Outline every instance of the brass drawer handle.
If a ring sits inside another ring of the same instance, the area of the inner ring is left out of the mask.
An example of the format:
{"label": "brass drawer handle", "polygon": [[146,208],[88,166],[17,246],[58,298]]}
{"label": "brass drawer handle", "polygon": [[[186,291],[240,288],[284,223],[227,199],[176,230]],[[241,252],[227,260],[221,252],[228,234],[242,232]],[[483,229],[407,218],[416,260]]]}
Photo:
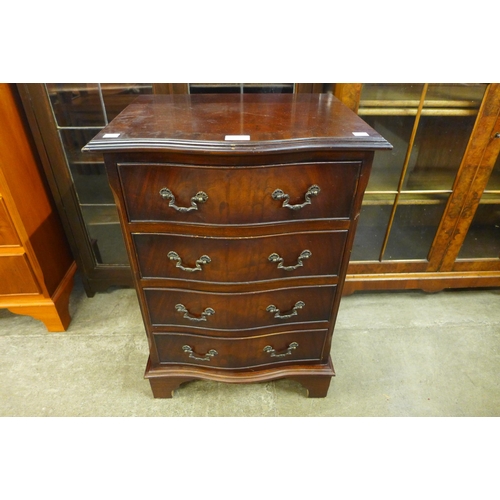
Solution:
{"label": "brass drawer handle", "polygon": [[274,349],[270,346],[269,345],[264,347],[263,351],[269,353],[270,353],[270,357],[284,357],[292,354],[292,351],[296,349],[299,345],[297,342],[294,342],[290,343],[286,351],[282,353],[276,353],[275,349]]}
{"label": "brass drawer handle", "polygon": [[291,271],[303,266],[303,260],[310,258],[312,255],[312,251],[305,249],[307,250],[302,251],[298,258],[297,264],[292,266],[285,266],[283,263],[284,259],[276,253],[272,253],[268,258],[269,262],[278,263],[277,268],[282,269],[286,271]]}
{"label": "brass drawer handle", "polygon": [[297,311],[305,306],[305,303],[302,301],[298,301],[290,312],[288,313],[281,314],[280,310],[274,305],[269,305],[265,310],[271,313],[274,313],[274,317],[280,319],[287,319],[297,315]]}
{"label": "brass drawer handle", "polygon": [[272,198],[275,200],[284,200],[282,206],[293,210],[297,210],[301,209],[307,205],[311,204],[311,197],[316,196],[320,193],[320,188],[316,185],[312,185],[305,194],[305,202],[301,204],[292,205],[288,203],[289,195],[285,193],[280,189],[276,189],[272,194]]}
{"label": "brass drawer handle", "polygon": [[218,354],[218,353],[215,349],[211,349],[202,357],[199,356],[201,355],[196,355],[193,351],[191,347],[187,345],[185,345],[181,348],[184,352],[189,353],[189,358],[190,358],[201,361],[211,361],[211,358]]}
{"label": "brass drawer handle", "polygon": [[215,314],[215,310],[209,307],[207,308],[202,312],[200,317],[192,316],[187,309],[183,304],[177,304],[175,307],[176,311],[181,312],[179,313],[184,313],[183,317],[191,321],[199,322],[200,321],[207,321],[207,316],[211,316],[211,315]]}
{"label": "brass drawer handle", "polygon": [[175,197],[169,188],[163,187],[159,193],[163,199],[169,200],[169,204],[168,206],[182,213],[198,210],[198,206],[197,203],[204,203],[208,200],[208,196],[205,192],[201,191],[191,198],[191,207],[178,207],[175,203]]}
{"label": "brass drawer handle", "polygon": [[181,270],[189,272],[202,271],[201,265],[207,264],[211,262],[210,257],[206,255],[202,255],[196,262],[194,268],[185,267],[182,265],[182,261],[178,254],[174,251],[170,251],[167,255],[168,258],[176,262],[176,267],[180,268]]}

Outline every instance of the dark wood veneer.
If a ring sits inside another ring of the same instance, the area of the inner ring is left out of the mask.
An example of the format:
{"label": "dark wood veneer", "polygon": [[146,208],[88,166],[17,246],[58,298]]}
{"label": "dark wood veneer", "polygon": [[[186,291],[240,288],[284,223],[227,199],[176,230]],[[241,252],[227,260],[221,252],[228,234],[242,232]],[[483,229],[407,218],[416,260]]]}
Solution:
{"label": "dark wood veneer", "polygon": [[[188,224],[235,225],[270,223],[295,220],[328,218],[335,219],[349,218],[361,162],[335,162],[327,163],[240,167],[163,164],[117,164],[130,222],[173,221]],[[303,210],[293,211],[282,207],[282,201],[273,199],[272,194],[277,188],[289,195],[289,204],[301,204],[308,189],[316,184],[318,179],[322,180],[323,187],[312,203]],[[160,196],[160,190],[165,187],[171,190],[179,207],[190,207],[192,197],[199,191],[205,192],[208,197],[202,209],[187,213],[180,213],[168,207],[169,202]]]}
{"label": "dark wood veneer", "polygon": [[[145,373],[155,397],[169,397],[180,384],[191,380],[206,379],[231,383],[248,383],[290,378],[306,386],[310,397],[325,397],[334,371],[330,355],[332,336],[361,202],[368,180],[374,151],[392,146],[332,95],[241,95],[145,96],[133,103],[85,147],[84,151],[103,151],[109,180],[119,211],[150,346],[150,357]],[[268,261],[272,253],[277,253],[289,270],[278,268],[279,260]],[[288,195],[288,203],[272,195],[278,188]],[[250,140],[225,139],[225,135],[246,135]],[[176,198],[160,196],[161,188],[168,188]],[[312,195],[306,194],[313,185],[321,188]],[[299,260],[305,249],[313,254]],[[194,197],[202,190],[209,198]],[[191,208],[180,212],[174,207]]]}
{"label": "dark wood veneer", "polygon": [[[140,233],[132,235],[137,255],[141,278],[166,278],[192,281],[237,283],[316,276],[338,276],[340,261],[345,245],[347,231],[334,231],[330,232],[309,232],[247,237],[201,237],[197,235]],[[168,259],[169,252],[175,252],[181,259],[183,267],[196,268],[196,262],[205,254],[211,259],[208,264],[199,264],[201,270],[187,273],[177,266],[178,261]],[[273,261],[268,258],[276,253],[284,262]],[[304,252],[310,252],[304,257],[300,257]]]}

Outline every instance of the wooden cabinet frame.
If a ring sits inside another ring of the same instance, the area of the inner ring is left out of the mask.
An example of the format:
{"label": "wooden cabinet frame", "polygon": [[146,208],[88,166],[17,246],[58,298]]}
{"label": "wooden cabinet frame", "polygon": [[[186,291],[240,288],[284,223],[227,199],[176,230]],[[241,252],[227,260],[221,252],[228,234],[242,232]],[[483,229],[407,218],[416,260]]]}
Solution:
{"label": "wooden cabinet frame", "polygon": [[[40,83],[16,84],[28,119],[31,131],[42,162],[43,168],[73,253],[77,262],[87,295],[92,296],[98,291],[103,291],[112,286],[133,286],[130,266],[122,264],[104,265],[99,263],[96,258],[97,251],[92,245],[79,205],[77,192],[70,173],[64,149],[58,137],[56,120],[44,84]],[[189,83],[154,83],[151,90],[155,94],[185,94],[189,92]],[[301,83],[293,85],[296,93],[323,91],[323,84]]]}
{"label": "wooden cabinet frame", "polygon": [[[420,288],[429,292],[451,287],[500,286],[500,259],[457,259],[500,150],[500,140],[496,135],[500,133],[500,84],[490,83],[487,88],[449,197],[427,258],[419,260],[351,261],[348,271],[345,294],[357,290],[398,289]],[[133,286],[130,265],[100,265],[96,262],[82,216],[78,208],[77,195],[68,169],[64,151],[58,140],[54,137],[55,121],[43,84],[17,84],[45,173],[67,236],[76,259],[88,296],[112,286]],[[363,84],[341,83],[331,84],[295,83],[293,92],[331,92],[356,113],[359,108]],[[189,83],[152,83],[152,93],[188,93]]]}
{"label": "wooden cabinet frame", "polygon": [[[405,289],[418,288],[431,292],[449,288],[500,286],[500,259],[480,259],[458,260],[458,255],[478,206],[482,195],[500,151],[500,83],[488,85],[471,135],[444,212],[426,261],[414,261],[350,262],[344,290],[346,294],[359,290],[394,289]],[[339,87],[336,93],[353,110],[358,110],[361,87],[360,83]]]}

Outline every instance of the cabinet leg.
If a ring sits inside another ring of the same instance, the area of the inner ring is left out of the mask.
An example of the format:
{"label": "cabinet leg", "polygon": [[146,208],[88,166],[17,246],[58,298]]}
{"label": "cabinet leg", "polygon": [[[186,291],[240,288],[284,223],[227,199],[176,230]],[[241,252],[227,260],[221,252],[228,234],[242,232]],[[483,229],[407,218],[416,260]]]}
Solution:
{"label": "cabinet leg", "polygon": [[322,398],[326,397],[328,392],[331,380],[331,375],[320,375],[316,376],[290,377],[290,379],[294,380],[300,383],[307,389],[309,398]]}
{"label": "cabinet leg", "polygon": [[164,378],[149,378],[151,389],[153,393],[154,398],[173,398],[173,392],[182,384],[189,381],[194,380],[193,378],[183,377],[166,377]]}
{"label": "cabinet leg", "polygon": [[71,317],[69,311],[69,301],[73,286],[73,279],[76,269],[76,264],[73,263],[58,287],[52,298],[48,299],[44,298],[34,299],[32,303],[21,303],[7,307],[12,313],[31,316],[34,318],[43,322],[49,332],[63,332],[67,330],[71,321]]}
{"label": "cabinet leg", "polygon": [[62,332],[66,331],[71,320],[68,310],[63,308],[59,312],[56,305],[37,305],[30,307],[10,307],[9,309],[12,313],[17,314],[30,316],[44,323],[45,326],[49,332]]}

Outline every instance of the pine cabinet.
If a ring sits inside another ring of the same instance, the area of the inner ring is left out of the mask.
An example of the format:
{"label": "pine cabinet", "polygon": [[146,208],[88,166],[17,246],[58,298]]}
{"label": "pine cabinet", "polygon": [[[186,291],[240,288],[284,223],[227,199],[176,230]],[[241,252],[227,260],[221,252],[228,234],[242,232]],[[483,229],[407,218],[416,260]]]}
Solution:
{"label": "pine cabinet", "polygon": [[0,308],[5,308],[14,313],[31,316],[43,322],[48,331],[65,331],[71,321],[68,304],[76,267],[57,213],[39,167],[38,158],[32,147],[15,88],[7,84],[0,84]]}

